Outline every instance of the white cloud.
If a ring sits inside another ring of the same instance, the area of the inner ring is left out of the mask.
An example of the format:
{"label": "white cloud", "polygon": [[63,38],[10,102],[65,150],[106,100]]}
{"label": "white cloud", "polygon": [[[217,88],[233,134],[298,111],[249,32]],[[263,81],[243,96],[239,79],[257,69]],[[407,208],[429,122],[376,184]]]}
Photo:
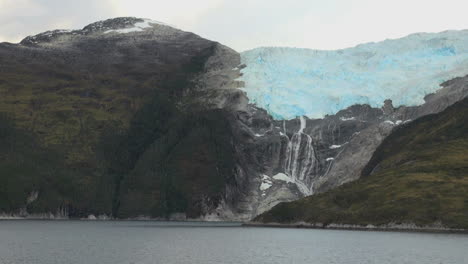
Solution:
{"label": "white cloud", "polygon": [[383,40],[389,38],[397,38],[405,36],[412,33],[421,32],[438,32],[453,29],[468,29],[468,20],[465,19],[465,11],[468,7],[468,2],[457,0],[433,1],[415,0],[409,1],[405,0],[383,1],[355,0],[352,5],[348,6],[347,10],[331,21],[324,21],[320,23],[307,18],[290,22],[295,25],[290,27],[296,29],[290,32],[291,35],[298,36],[303,33],[300,29],[299,25],[312,29],[313,34],[302,34],[303,38],[297,42],[303,47],[312,47],[320,49],[334,49],[348,47],[367,42]]}
{"label": "white cloud", "polygon": [[204,15],[223,3],[225,0],[212,0],[194,1],[180,0],[162,1],[140,0],[114,0],[112,3],[113,8],[118,16],[134,16],[146,18],[150,18],[171,24],[176,24],[179,26],[187,26],[200,20]]}
{"label": "white cloud", "polygon": [[468,21],[465,14],[468,9],[468,0],[446,0],[442,1],[428,0],[394,0],[390,1],[366,0],[286,0],[197,0],[79,0],[0,0],[0,30],[1,40],[16,41],[28,35],[59,27],[81,28],[91,22],[117,16],[132,16],[148,18],[175,25],[180,28],[220,42],[240,51],[260,46],[289,46],[322,49],[334,49],[352,46],[363,42],[376,41],[404,36],[416,32],[435,32],[450,29],[461,29],[468,28]]}
{"label": "white cloud", "polygon": [[1,41],[17,42],[26,36],[39,33],[45,31],[60,28],[81,28],[85,25],[94,21],[114,16],[116,14],[111,10],[109,10],[110,0],[103,0],[99,1],[89,0],[82,0],[78,1],[68,0],[0,0],[0,35],[2,35]]}
{"label": "white cloud", "polygon": [[10,16],[11,14],[15,14],[19,17],[24,16],[35,16],[39,15],[44,14],[44,8],[37,3],[32,0],[0,0],[0,17],[6,16]]}

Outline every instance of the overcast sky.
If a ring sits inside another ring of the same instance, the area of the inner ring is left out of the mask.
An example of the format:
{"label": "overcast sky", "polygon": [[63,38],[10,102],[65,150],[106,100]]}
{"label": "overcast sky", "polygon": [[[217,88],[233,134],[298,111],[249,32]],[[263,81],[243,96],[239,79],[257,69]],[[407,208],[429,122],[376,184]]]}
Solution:
{"label": "overcast sky", "polygon": [[391,0],[387,1],[377,0],[0,0],[0,41],[17,42],[29,35],[53,29],[77,29],[96,21],[119,16],[133,16],[154,19],[220,42],[240,51],[262,46],[286,46],[319,49],[336,49],[354,46],[361,43],[401,37],[416,32],[436,32],[452,29],[468,29],[468,0]]}

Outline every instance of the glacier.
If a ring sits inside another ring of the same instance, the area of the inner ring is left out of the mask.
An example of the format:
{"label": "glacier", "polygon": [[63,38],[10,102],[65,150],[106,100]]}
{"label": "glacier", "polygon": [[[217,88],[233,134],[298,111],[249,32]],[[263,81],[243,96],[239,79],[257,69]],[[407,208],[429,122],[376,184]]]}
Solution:
{"label": "glacier", "polygon": [[459,31],[446,31],[438,33],[417,33],[398,39],[391,39],[375,43],[362,44],[352,48],[337,50],[316,50],[296,48],[268,47],[254,49],[241,53],[241,62],[247,66],[242,69],[242,80],[245,85],[243,89],[254,104],[265,109],[277,120],[295,118],[299,116],[306,116],[310,118],[321,118],[329,114],[333,114],[354,104],[368,104],[374,107],[381,107],[385,99],[391,99],[394,106],[413,106],[423,104],[425,96],[440,89],[440,84],[450,79],[468,74],[468,29]]}

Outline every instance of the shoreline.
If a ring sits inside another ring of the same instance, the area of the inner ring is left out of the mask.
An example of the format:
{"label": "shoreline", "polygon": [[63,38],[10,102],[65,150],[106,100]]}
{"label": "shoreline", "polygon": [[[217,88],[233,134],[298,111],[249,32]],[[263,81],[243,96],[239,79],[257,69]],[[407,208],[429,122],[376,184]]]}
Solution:
{"label": "shoreline", "polygon": [[153,218],[148,218],[144,217],[138,218],[85,218],[63,217],[31,217],[33,216],[26,217],[10,216],[6,217],[4,216],[0,216],[0,221],[40,221],[71,221],[94,222],[125,222],[123,221],[132,222],[166,222],[173,223],[184,222],[191,223],[189,222],[198,223],[205,223],[236,224],[241,226],[246,223],[242,221],[228,220],[211,220],[211,221],[200,219],[175,219]]}
{"label": "shoreline", "polygon": [[442,227],[433,227],[427,226],[423,227],[419,227],[415,225],[376,226],[369,225],[369,226],[352,225],[342,224],[334,224],[324,225],[320,224],[300,223],[285,224],[277,223],[268,223],[250,222],[246,222],[241,225],[245,227],[276,228],[305,229],[339,230],[352,231],[367,231],[390,232],[397,232],[420,233],[440,233],[463,234],[468,234],[468,229],[458,229]]}
{"label": "shoreline", "polygon": [[0,217],[0,223],[3,221],[67,221],[100,222],[121,222],[125,221],[138,222],[167,222],[171,223],[184,222],[190,223],[191,222],[213,224],[213,223],[226,224],[235,224],[240,227],[277,228],[304,229],[339,230],[350,231],[367,231],[390,232],[426,233],[439,233],[462,234],[468,234],[468,229],[457,229],[440,226],[426,226],[422,227],[411,224],[402,224],[398,225],[394,224],[389,224],[385,226],[375,226],[371,225],[365,226],[359,225],[337,224],[330,224],[326,225],[320,224],[313,224],[302,222],[288,224],[274,223],[247,222],[237,221],[209,221],[197,219],[176,220],[164,219],[136,218],[123,219],[109,218],[98,218],[94,219],[84,218],[62,218],[32,217],[4,217]]}

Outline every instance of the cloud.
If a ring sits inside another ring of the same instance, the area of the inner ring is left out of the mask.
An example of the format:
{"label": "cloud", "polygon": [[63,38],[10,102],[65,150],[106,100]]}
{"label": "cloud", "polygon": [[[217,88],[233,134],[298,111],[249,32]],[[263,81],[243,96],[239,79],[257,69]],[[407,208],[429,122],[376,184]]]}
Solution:
{"label": "cloud", "polygon": [[225,1],[220,5],[193,24],[186,26],[191,30],[209,38],[217,40],[240,51],[261,46],[287,46],[320,49],[336,49],[350,47],[362,43],[402,37],[412,33],[421,32],[438,32],[450,29],[468,29],[468,21],[465,14],[468,7],[468,0],[447,0],[443,1],[431,0],[396,0],[386,1],[364,0],[319,0],[257,0],[251,1],[239,0],[237,1]]}
{"label": "cloud", "polygon": [[391,0],[386,1],[364,0],[239,0],[82,0],[0,0],[0,41],[18,41],[26,36],[57,28],[81,28],[92,22],[118,16],[132,16],[155,19],[220,42],[240,51],[261,46],[288,46],[321,49],[337,49],[356,45],[360,43],[400,37],[417,32],[435,32],[451,29],[461,29],[468,28],[468,23],[465,12],[468,8],[468,2],[464,0]]}
{"label": "cloud", "polygon": [[[336,2],[344,2],[339,0],[330,0],[326,3],[316,0],[263,0],[247,1],[226,1],[211,12],[207,14],[194,24],[186,26],[192,30],[211,39],[215,39],[240,51],[260,46],[302,46],[303,44],[298,42],[304,35],[313,33],[310,29],[300,24],[291,24],[291,21],[312,20],[319,24],[323,23],[322,19],[328,16],[333,17],[339,10],[344,9]],[[300,33],[292,36],[291,32],[297,29]],[[334,7],[333,2],[337,4]]]}
{"label": "cloud", "polygon": [[0,29],[1,41],[17,42],[27,36],[54,29],[81,28],[85,25],[92,22],[115,16],[115,10],[112,9],[111,0],[98,1],[88,0],[73,1],[55,0],[0,0],[0,24],[2,25]]}
{"label": "cloud", "polygon": [[116,14],[120,16],[134,16],[146,18],[150,18],[171,24],[175,24],[183,27],[195,23],[204,17],[204,15],[213,11],[217,7],[223,4],[226,0],[201,0],[197,1],[177,0],[164,1],[144,0],[116,0],[112,2],[113,9],[116,10]]}

